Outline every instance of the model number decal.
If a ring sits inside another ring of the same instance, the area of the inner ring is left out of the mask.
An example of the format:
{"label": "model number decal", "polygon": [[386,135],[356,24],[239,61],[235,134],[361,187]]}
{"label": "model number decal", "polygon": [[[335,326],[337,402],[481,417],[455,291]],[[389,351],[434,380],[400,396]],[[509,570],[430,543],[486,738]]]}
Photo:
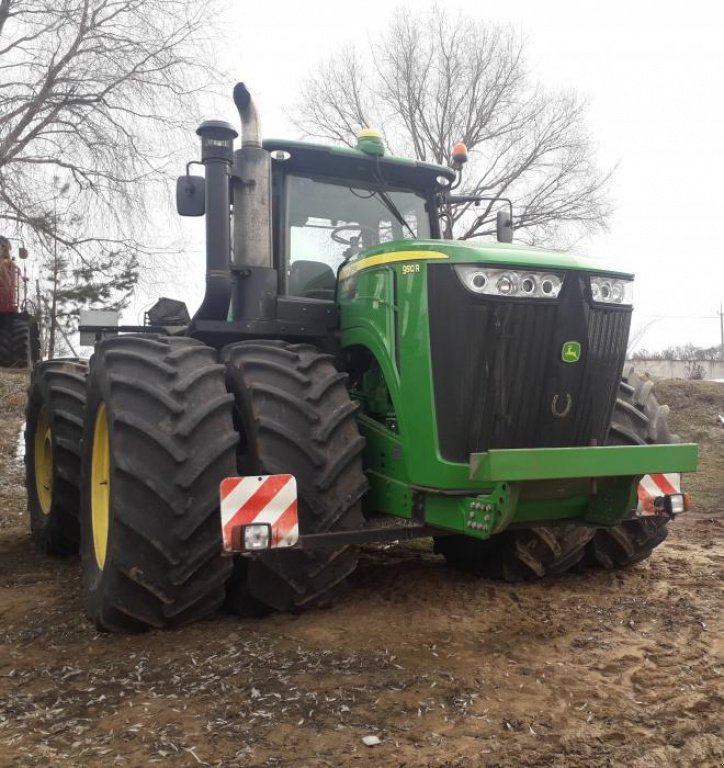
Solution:
{"label": "model number decal", "polygon": [[416,273],[420,273],[420,264],[403,264],[402,267],[402,274],[404,275]]}

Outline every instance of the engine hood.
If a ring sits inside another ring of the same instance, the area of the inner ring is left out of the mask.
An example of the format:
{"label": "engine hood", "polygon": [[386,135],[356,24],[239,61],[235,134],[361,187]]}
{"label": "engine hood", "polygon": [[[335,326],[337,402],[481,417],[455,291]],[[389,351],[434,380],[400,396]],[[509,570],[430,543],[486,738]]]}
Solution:
{"label": "engine hood", "polygon": [[365,250],[353,257],[340,272],[341,280],[364,269],[387,263],[422,260],[447,261],[451,263],[478,263],[535,269],[551,269],[576,270],[633,279],[633,275],[622,271],[606,261],[584,257],[568,253],[515,244],[492,242],[477,242],[445,240],[399,240],[382,244]]}

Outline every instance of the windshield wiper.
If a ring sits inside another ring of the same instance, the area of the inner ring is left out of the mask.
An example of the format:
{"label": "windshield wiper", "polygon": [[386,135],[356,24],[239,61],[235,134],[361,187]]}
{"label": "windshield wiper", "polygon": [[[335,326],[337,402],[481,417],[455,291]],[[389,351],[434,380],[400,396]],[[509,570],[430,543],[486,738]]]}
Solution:
{"label": "windshield wiper", "polygon": [[375,194],[379,197],[401,225],[407,229],[411,235],[412,239],[416,239],[416,234],[402,215],[394,203],[387,195],[382,188],[375,188]]}

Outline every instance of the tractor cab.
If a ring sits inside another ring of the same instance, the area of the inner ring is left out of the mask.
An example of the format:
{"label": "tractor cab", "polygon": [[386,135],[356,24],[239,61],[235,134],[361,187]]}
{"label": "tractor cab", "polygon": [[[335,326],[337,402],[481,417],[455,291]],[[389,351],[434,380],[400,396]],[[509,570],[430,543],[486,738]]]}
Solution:
{"label": "tractor cab", "polygon": [[456,173],[450,168],[399,158],[383,156],[384,148],[374,131],[362,131],[356,148],[342,148],[306,143],[272,140],[263,142],[272,159],[272,195],[274,258],[279,278],[279,293],[294,297],[334,300],[338,273],[343,265],[362,251],[395,241],[439,239],[438,196],[450,186]]}

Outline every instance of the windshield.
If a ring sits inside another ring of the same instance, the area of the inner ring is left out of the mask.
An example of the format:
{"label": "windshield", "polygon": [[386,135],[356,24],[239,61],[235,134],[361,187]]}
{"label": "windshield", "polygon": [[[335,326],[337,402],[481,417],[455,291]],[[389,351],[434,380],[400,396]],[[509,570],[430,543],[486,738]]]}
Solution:
{"label": "windshield", "polygon": [[286,196],[287,236],[286,240],[287,290],[288,295],[330,299],[334,297],[337,270],[342,263],[364,249],[393,240],[414,239],[429,239],[431,235],[425,197],[412,191],[368,186],[356,186],[291,175],[287,179]]}

